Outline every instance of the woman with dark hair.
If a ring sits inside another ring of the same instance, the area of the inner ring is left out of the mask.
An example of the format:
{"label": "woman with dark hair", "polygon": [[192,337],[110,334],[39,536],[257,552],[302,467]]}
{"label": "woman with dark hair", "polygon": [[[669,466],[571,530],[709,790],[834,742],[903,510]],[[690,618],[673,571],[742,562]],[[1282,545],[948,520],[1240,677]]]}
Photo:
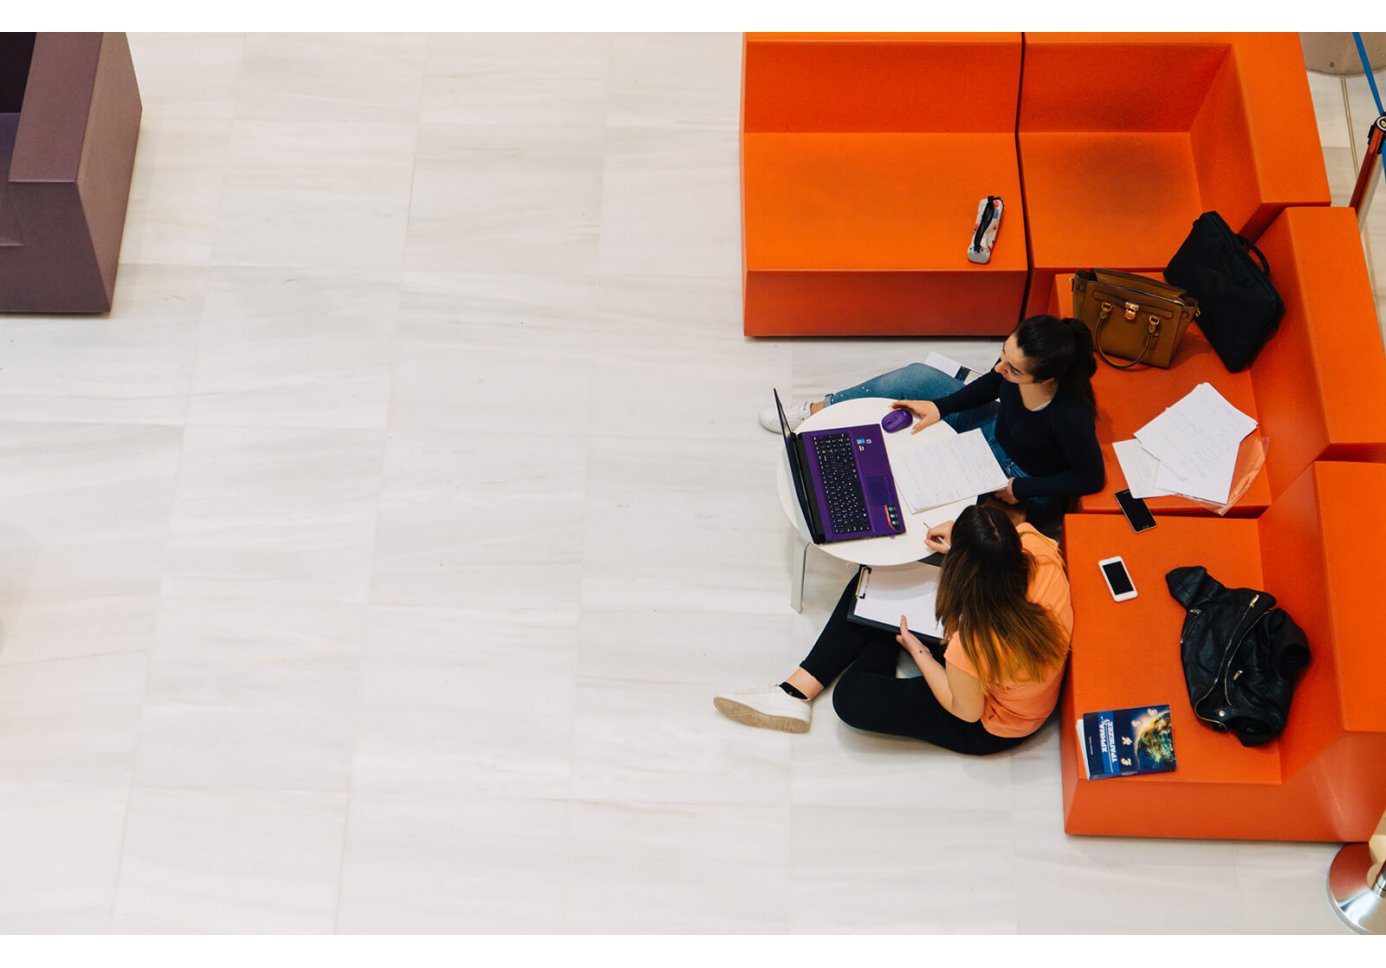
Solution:
{"label": "woman with dark hair", "polygon": [[[1019,504],[1030,521],[1043,525],[1055,521],[1066,509],[1071,498],[1101,490],[1106,479],[1095,427],[1096,405],[1091,383],[1096,367],[1091,334],[1080,320],[1039,315],[1026,318],[1006,339],[993,370],[968,385],[930,366],[915,363],[829,395],[819,402],[799,402],[785,410],[792,429],[825,405],[862,397],[886,397],[894,400],[893,408],[910,410],[917,418],[913,433],[942,419],[959,432],[981,428],[1009,481],[994,496],[1008,504]],[[779,432],[778,413],[772,408],[760,417],[762,425]]]}
{"label": "woman with dark hair", "polygon": [[[970,506],[954,521],[929,530],[926,542],[932,550],[944,552],[935,613],[945,632],[942,661],[908,629],[903,615],[898,635],[847,619],[856,583],[850,582],[809,655],[783,684],[716,696],[714,706],[726,716],[744,724],[797,733],[809,728],[812,700],[836,678],[833,705],[840,718],[854,728],[920,739],[963,754],[984,755],[1009,749],[1040,729],[1056,705],[1073,622],[1069,585],[1057,545],[1026,523],[1016,527],[1004,512],[992,506]],[[923,676],[896,678],[897,656],[903,645]]]}

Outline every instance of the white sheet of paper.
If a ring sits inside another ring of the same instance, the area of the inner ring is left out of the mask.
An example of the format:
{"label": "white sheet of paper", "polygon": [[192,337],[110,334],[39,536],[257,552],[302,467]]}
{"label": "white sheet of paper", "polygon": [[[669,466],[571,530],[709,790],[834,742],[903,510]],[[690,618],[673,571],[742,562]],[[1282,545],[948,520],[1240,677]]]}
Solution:
{"label": "white sheet of paper", "polygon": [[896,475],[897,490],[913,512],[924,511],[965,498],[995,491],[1005,486],[1007,479],[980,429],[967,432],[922,445],[910,451],[903,460],[903,472]]}
{"label": "white sheet of paper", "polygon": [[902,614],[907,617],[909,627],[913,632],[941,638],[943,630],[935,617],[935,610],[940,567],[916,563],[895,567],[873,567],[866,583],[865,595],[855,603],[855,612],[857,616],[897,627]]}
{"label": "white sheet of paper", "polygon": [[1147,498],[1167,495],[1172,492],[1160,488],[1156,483],[1157,473],[1161,466],[1157,459],[1142,447],[1137,439],[1113,442],[1113,448],[1131,494],[1138,498]]}
{"label": "white sheet of paper", "polygon": [[969,384],[983,375],[987,371],[976,371],[940,353],[930,351],[926,356],[923,362],[927,365],[939,370],[951,377],[957,378],[960,372],[965,373],[961,378],[965,384]]}
{"label": "white sheet of paper", "polygon": [[[1177,402],[1136,432],[1135,436],[1142,446],[1173,474],[1184,481],[1195,481],[1222,467],[1229,451],[1235,456],[1237,444],[1256,427],[1256,421],[1234,407],[1208,383],[1201,383]],[[1157,477],[1157,486],[1166,486]]]}
{"label": "white sheet of paper", "polygon": [[1229,497],[1239,448],[1234,446],[1202,472],[1190,478],[1181,478],[1168,465],[1160,464],[1155,479],[1155,486],[1166,489],[1165,493],[1172,493],[1221,505],[1226,503]]}

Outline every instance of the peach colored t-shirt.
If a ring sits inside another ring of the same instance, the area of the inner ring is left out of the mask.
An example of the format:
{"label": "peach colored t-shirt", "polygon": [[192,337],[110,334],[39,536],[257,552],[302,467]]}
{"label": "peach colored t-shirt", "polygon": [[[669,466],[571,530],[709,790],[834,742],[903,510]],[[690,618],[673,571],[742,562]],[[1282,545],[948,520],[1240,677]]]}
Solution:
{"label": "peach colored t-shirt", "polygon": [[[1025,680],[986,690],[981,723],[987,732],[1000,737],[1028,736],[1042,725],[1056,706],[1060,690],[1064,663],[1060,661],[1042,681]],[[1065,630],[1065,649],[1072,631],[1073,617],[1069,583],[1058,545],[1027,524],[1018,525],[1022,548],[1035,560],[1026,597],[1047,610]],[[965,654],[958,637],[955,633],[949,640],[944,659],[968,674],[980,679],[973,664]]]}

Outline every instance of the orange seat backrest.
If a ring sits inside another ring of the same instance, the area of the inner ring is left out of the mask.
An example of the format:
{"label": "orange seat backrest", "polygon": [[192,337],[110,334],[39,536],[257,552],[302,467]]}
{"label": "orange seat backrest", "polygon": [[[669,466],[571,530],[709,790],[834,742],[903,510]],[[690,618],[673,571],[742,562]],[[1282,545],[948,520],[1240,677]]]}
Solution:
{"label": "orange seat backrest", "polygon": [[1021,34],[998,34],[783,34],[747,33],[744,43],[742,127],[745,132],[1014,132],[1020,78]]}
{"label": "orange seat backrest", "polygon": [[[1380,544],[1386,533],[1386,507],[1378,497],[1386,491],[1386,464],[1317,462],[1305,470],[1258,520],[1265,587],[1306,633],[1313,659],[1298,684],[1286,730],[1279,741],[1285,779],[1289,779],[1352,733],[1351,741],[1375,744],[1386,758],[1386,650],[1382,646],[1380,612],[1375,608],[1386,585],[1386,561]],[[1386,797],[1385,758],[1369,767]],[[1375,806],[1378,815],[1385,800]]]}
{"label": "orange seat backrest", "polygon": [[1209,40],[1195,35],[1157,34],[1126,38],[1105,34],[1061,34],[1027,33],[1019,119],[1020,132],[1185,132],[1190,131],[1214,83],[1229,60],[1232,46],[1225,40]]}
{"label": "orange seat backrest", "polygon": [[1284,204],[1327,205],[1329,192],[1298,35],[1286,33],[1119,34],[1026,33],[1023,80],[1018,125],[1022,137],[1030,132],[1187,132],[1203,210],[1218,210],[1234,229],[1256,238]]}
{"label": "orange seat backrest", "polygon": [[1368,460],[1386,462],[1386,365],[1366,263],[1354,213],[1346,208],[1309,207],[1285,209],[1256,244],[1270,264],[1271,278],[1286,305],[1279,328],[1250,367],[1262,432],[1270,441],[1265,460],[1273,496],[1281,493],[1316,459]]}

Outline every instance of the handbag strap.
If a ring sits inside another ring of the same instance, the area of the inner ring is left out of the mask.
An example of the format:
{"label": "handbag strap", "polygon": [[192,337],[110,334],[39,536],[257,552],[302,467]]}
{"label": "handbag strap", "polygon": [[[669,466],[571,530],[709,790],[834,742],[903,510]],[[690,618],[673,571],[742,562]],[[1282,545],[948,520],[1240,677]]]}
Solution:
{"label": "handbag strap", "polygon": [[1237,234],[1235,237],[1250,253],[1254,254],[1260,263],[1260,267],[1265,276],[1269,279],[1270,273],[1268,261],[1258,248],[1245,237]]}
{"label": "handbag strap", "polygon": [[1101,333],[1109,321],[1115,307],[1112,302],[1102,302],[1098,323],[1094,332],[1094,345],[1101,359],[1114,368],[1125,370],[1140,364],[1157,341],[1161,323],[1158,316],[1150,313],[1145,344],[1137,357],[1126,364],[1119,364],[1112,361],[1102,348]]}

